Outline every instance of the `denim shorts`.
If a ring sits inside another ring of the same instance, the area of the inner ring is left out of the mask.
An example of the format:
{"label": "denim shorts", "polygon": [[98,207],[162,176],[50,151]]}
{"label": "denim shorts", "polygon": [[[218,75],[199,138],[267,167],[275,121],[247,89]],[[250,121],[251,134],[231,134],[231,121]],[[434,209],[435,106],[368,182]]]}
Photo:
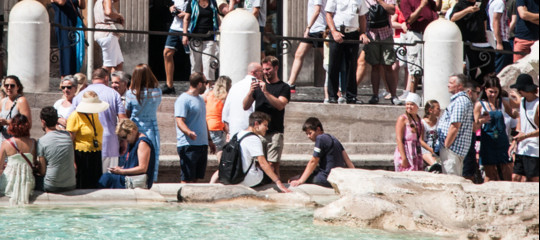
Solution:
{"label": "denim shorts", "polygon": [[226,142],[225,143],[226,137],[226,133],[225,135],[224,131],[210,131],[210,136],[212,140],[216,147],[216,151],[221,151]]}
{"label": "denim shorts", "polygon": [[[182,36],[176,35],[168,35],[165,44],[165,48],[173,49],[175,50],[184,49],[186,52],[187,54],[189,51],[189,47],[182,44]],[[169,33],[182,33],[182,31],[170,30],[169,29]]]}

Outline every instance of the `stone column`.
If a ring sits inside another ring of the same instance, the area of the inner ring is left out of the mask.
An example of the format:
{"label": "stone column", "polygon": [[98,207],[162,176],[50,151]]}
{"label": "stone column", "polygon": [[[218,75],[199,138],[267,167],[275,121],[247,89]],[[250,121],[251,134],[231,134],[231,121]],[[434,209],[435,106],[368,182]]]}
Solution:
{"label": "stone column", "polygon": [[[136,65],[142,63],[148,63],[148,42],[149,36],[145,34],[125,34],[125,36],[119,39],[124,58],[124,71],[131,74],[131,73]],[[149,31],[149,0],[121,0],[119,3],[119,10],[126,20],[125,27],[126,30],[130,30]]]}
{"label": "stone column", "polygon": [[9,17],[8,38],[8,75],[15,75],[19,77],[25,89],[25,92],[49,92],[49,68],[50,64],[49,60],[50,44],[50,26],[48,13],[44,6],[39,2],[34,0],[23,0],[15,5],[11,10]]}
{"label": "stone column", "polygon": [[451,75],[457,73],[463,73],[463,45],[461,32],[455,23],[444,19],[439,19],[429,24],[424,33],[424,92],[423,104],[428,100],[435,99],[440,103],[441,110],[445,108],[449,105],[451,94],[447,91],[448,80]]}
{"label": "stone column", "polygon": [[260,38],[259,25],[257,19],[248,11],[241,9],[237,9],[226,15],[222,22],[220,40],[220,52],[219,56],[220,64],[220,75],[230,76],[234,84],[235,83],[243,79],[247,73],[247,67],[250,62],[260,62]]}

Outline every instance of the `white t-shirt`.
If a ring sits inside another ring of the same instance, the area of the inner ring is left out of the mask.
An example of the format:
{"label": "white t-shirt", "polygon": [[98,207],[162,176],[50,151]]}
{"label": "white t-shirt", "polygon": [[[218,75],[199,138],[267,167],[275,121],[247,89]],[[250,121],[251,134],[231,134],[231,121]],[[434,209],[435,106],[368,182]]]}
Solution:
{"label": "white t-shirt", "polygon": [[358,16],[362,16],[368,13],[369,9],[365,0],[351,0],[347,1],[337,0],[328,0],[325,9],[326,12],[335,13],[333,20],[335,25],[338,30],[341,25],[343,25],[346,27],[359,28]]}
{"label": "white t-shirt", "polygon": [[[262,143],[260,139],[257,135],[251,135],[243,139],[240,143],[242,153],[242,157],[243,171],[245,172],[249,169],[244,179],[240,184],[245,186],[252,187],[258,185],[263,179],[264,175],[264,171],[256,166],[256,157],[264,155],[263,150]],[[243,130],[238,133],[238,140],[249,132],[244,130]],[[252,161],[254,161],[252,165]]]}
{"label": "white t-shirt", "polygon": [[[507,23],[508,19],[508,17],[506,11],[505,4],[503,0],[491,0],[489,4],[489,12],[488,10],[491,31],[493,35],[494,35],[494,27],[493,23],[494,19],[494,13],[501,13],[502,15],[500,21],[502,40],[503,41],[508,41],[508,35],[509,27]],[[495,41],[496,37],[494,36]]]}
{"label": "white t-shirt", "polygon": [[327,0],[309,0],[308,3],[307,20],[307,24],[309,24],[309,22],[315,10],[314,9],[317,5],[321,6],[321,10],[316,20],[310,29],[310,33],[315,33],[325,31],[326,27],[326,19],[325,17],[326,13],[324,8],[325,8]]}
{"label": "white t-shirt", "polygon": [[230,136],[232,136],[240,131],[248,128],[249,124],[249,118],[250,114],[254,112],[255,108],[255,101],[252,105],[248,110],[243,110],[243,101],[249,91],[251,84],[253,76],[247,75],[244,79],[234,84],[229,91],[224,106],[222,113],[222,118],[223,122],[227,122],[229,125],[229,132]]}
{"label": "white t-shirt", "polygon": [[71,107],[63,107],[62,104],[65,100],[63,99],[58,99],[53,106],[57,111],[58,117],[62,117],[63,118],[68,119]]}
{"label": "white t-shirt", "polygon": [[[173,22],[170,27],[171,30],[179,31],[183,31],[183,19],[181,19],[177,16],[175,16],[173,20]],[[173,0],[174,2],[174,6],[178,9],[182,11],[185,11],[189,0]]]}
{"label": "white t-shirt", "polygon": [[[535,113],[539,103],[539,99],[537,98],[531,102],[525,101],[526,111],[523,108],[523,103],[521,103],[520,108],[520,128],[521,132],[526,134],[535,131],[534,127],[530,124],[534,122]],[[518,146],[518,150],[517,154],[522,155],[534,157],[539,157],[539,137],[530,137],[532,138],[527,138],[520,142]]]}
{"label": "white t-shirt", "polygon": [[252,12],[254,8],[259,8],[258,22],[260,27],[265,27],[266,25],[267,11],[267,1],[265,0],[245,0],[244,3],[244,7],[247,11]]}

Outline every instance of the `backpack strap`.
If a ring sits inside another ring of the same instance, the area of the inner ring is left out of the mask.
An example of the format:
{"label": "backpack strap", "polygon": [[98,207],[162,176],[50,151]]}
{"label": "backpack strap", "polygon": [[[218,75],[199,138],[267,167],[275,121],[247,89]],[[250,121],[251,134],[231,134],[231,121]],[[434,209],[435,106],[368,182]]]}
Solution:
{"label": "backpack strap", "polygon": [[[247,133],[239,139],[238,140],[238,145],[241,151],[241,146],[240,144],[243,139],[249,136],[253,136],[256,135],[256,134],[252,132],[249,132]],[[251,168],[254,163],[253,157],[249,166],[250,167],[248,167],[246,172],[244,172],[244,175],[247,174],[247,173]],[[237,137],[238,134],[235,134],[233,138],[236,137]]]}
{"label": "backpack strap", "polygon": [[524,97],[522,100],[523,110],[524,108],[524,113],[525,117],[534,129],[535,130],[537,129],[536,125],[530,120],[526,112],[527,111],[526,106],[526,102]]}

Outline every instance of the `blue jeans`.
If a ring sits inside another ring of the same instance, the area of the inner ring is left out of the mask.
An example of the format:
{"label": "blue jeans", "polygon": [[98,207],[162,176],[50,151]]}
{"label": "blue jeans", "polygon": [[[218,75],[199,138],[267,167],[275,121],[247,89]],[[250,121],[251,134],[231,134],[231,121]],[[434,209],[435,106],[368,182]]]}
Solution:
{"label": "blue jeans", "polygon": [[[505,67],[513,63],[513,55],[511,54],[506,54],[496,53],[495,56],[495,72],[498,73]],[[513,51],[511,50],[513,50],[511,45],[510,42],[504,41],[503,42],[503,50]]]}

